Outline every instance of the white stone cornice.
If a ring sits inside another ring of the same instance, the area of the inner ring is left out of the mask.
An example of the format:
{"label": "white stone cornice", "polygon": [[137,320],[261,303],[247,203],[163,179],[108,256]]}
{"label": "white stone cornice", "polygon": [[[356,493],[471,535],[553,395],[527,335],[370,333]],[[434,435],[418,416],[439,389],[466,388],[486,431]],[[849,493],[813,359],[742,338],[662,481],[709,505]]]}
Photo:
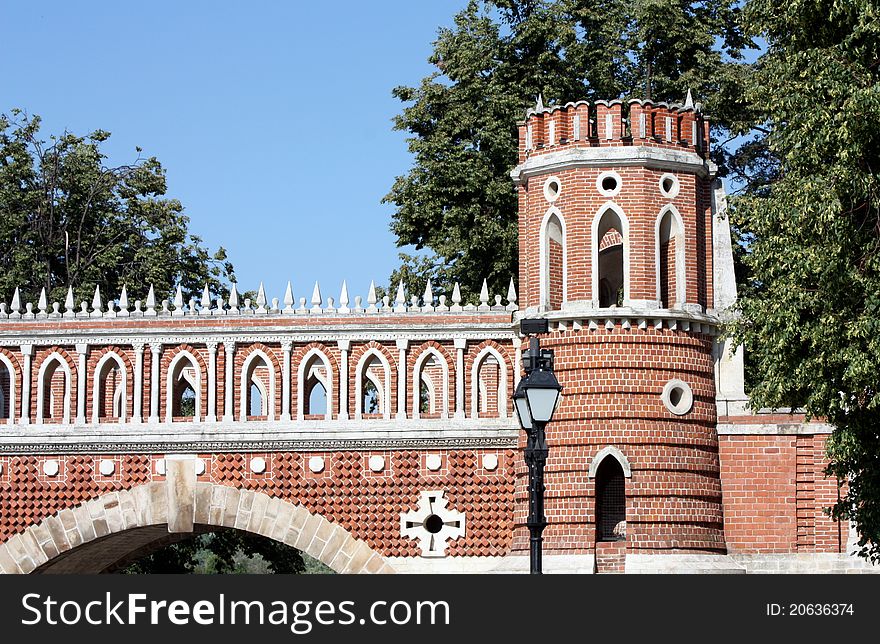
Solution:
{"label": "white stone cornice", "polygon": [[573,147],[553,152],[532,155],[524,162],[511,171],[510,176],[516,184],[524,182],[531,176],[577,168],[638,166],[656,169],[684,171],[707,177],[716,170],[713,164],[692,151],[648,146],[621,146],[619,147]]}

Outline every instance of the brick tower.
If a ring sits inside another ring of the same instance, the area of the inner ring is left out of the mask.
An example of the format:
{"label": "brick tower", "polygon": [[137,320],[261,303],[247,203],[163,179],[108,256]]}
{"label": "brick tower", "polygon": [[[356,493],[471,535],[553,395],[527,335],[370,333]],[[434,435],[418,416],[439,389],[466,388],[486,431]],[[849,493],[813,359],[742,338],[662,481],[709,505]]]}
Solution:
{"label": "brick tower", "polygon": [[[659,555],[676,555],[664,561],[726,561],[724,534],[718,448],[715,373],[716,317],[713,310],[712,165],[708,158],[708,125],[689,99],[684,106],[639,101],[583,102],[530,110],[519,131],[519,164],[512,173],[519,195],[520,293],[524,315],[548,317],[551,332],[542,338],[542,347],[555,349],[557,374],[564,387],[562,403],[548,429],[550,452],[547,469],[545,552],[591,563],[598,572],[637,569],[640,561],[655,567]],[[527,548],[525,467],[518,470],[515,551]]]}

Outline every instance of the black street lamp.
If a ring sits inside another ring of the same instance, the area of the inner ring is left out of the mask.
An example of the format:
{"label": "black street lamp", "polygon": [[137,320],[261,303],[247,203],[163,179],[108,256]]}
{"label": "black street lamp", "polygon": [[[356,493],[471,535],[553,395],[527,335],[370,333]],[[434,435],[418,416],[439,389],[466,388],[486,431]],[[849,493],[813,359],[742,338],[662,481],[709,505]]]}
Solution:
{"label": "black street lamp", "polygon": [[[545,431],[546,424],[551,420],[561,398],[560,393],[562,389],[553,371],[553,350],[541,350],[538,337],[530,337],[529,348],[523,358],[523,365],[526,375],[520,382],[513,397],[518,418],[522,428],[527,434],[527,442],[524,455],[529,472],[529,512],[526,524],[530,532],[530,574],[542,574],[542,533],[547,524],[544,512],[544,469],[548,453]],[[522,332],[542,332],[528,327],[521,325]],[[541,320],[544,324],[543,332],[547,331],[546,320]]]}

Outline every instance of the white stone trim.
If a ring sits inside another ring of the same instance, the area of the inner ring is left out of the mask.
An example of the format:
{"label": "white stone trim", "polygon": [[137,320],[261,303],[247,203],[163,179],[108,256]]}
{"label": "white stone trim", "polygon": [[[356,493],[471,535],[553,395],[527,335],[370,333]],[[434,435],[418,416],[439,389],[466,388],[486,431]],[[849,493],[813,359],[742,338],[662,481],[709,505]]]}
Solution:
{"label": "white stone trim", "polygon": [[[678,195],[680,191],[680,182],[678,178],[675,174],[667,172],[661,175],[658,181],[658,187],[662,196],[668,199],[675,199]],[[664,189],[664,184],[667,180],[671,180],[673,184],[672,188],[668,191]]]}
{"label": "white stone trim", "polygon": [[[543,193],[545,198],[549,203],[553,203],[561,196],[562,186],[561,180],[555,176],[550,176],[544,181],[543,188]],[[555,195],[550,187],[552,183],[556,183],[557,188]]]}
{"label": "white stone trim", "polygon": [[[676,378],[668,381],[663,388],[661,395],[661,399],[665,407],[672,413],[680,416],[688,413],[692,410],[694,401],[693,392],[689,384],[682,380]],[[674,389],[682,389],[680,400],[677,404],[673,403],[671,399],[671,394]]]}
{"label": "white stone trim", "polygon": [[678,308],[686,302],[686,238],[683,220],[677,208],[673,204],[668,204],[662,208],[655,221],[655,269],[656,297],[658,304],[661,300],[661,274],[660,270],[661,264],[661,241],[660,237],[662,223],[665,216],[669,215],[677,227],[677,231],[674,236],[670,235],[670,243],[674,238],[675,248],[675,264],[676,288],[674,306],[667,304],[667,308]]}
{"label": "white stone trim", "polygon": [[609,445],[600,450],[593,458],[590,464],[588,472],[589,478],[595,478],[599,467],[606,457],[611,457],[617,460],[620,465],[624,475],[627,478],[631,478],[632,474],[631,466],[626,456],[617,447]]}
{"label": "white stone trim", "polygon": [[562,247],[562,299],[563,303],[567,301],[567,281],[568,273],[567,240],[567,233],[565,219],[560,210],[552,206],[545,214],[542,220],[539,235],[539,277],[540,299],[541,306],[550,309],[550,289],[549,276],[550,271],[549,260],[549,238],[548,231],[551,219],[554,215],[559,223],[562,237],[561,243]]}
{"label": "white stone trim", "polygon": [[[466,532],[466,517],[464,513],[448,508],[448,501],[445,497],[443,490],[421,492],[417,508],[408,512],[400,513],[401,536],[412,539],[418,539],[422,557],[445,557],[448,542],[464,536]],[[432,532],[427,529],[426,525],[430,517],[438,517],[443,526],[438,531]]]}
{"label": "white stone trim", "polygon": [[622,229],[619,231],[623,240],[623,269],[624,291],[623,305],[628,307],[630,300],[630,251],[629,228],[628,220],[622,208],[613,202],[609,201],[600,207],[594,216],[591,227],[591,250],[592,296],[594,307],[598,308],[600,302],[599,293],[599,284],[600,280],[599,271],[599,246],[604,235],[613,226],[609,225],[602,230],[602,223],[608,213],[612,212],[616,215]]}
{"label": "white stone trim", "polygon": [[717,428],[717,435],[824,435],[831,434],[834,430],[833,425],[822,423],[805,422],[801,423],[762,423],[758,424],[738,423],[718,423]]}
{"label": "white stone trim", "polygon": [[[623,183],[620,174],[613,170],[608,170],[600,173],[597,177],[595,183],[596,190],[602,195],[608,198],[616,197],[621,192]],[[616,184],[615,188],[609,190],[604,188],[602,184],[606,178],[612,178],[615,180]]]}
{"label": "white stone trim", "polygon": [[476,419],[480,417],[478,408],[479,392],[478,386],[479,380],[479,371],[483,361],[489,355],[494,356],[499,364],[498,407],[499,418],[507,418],[507,362],[500,352],[492,346],[486,346],[478,353],[473,362],[471,373],[471,418]]}

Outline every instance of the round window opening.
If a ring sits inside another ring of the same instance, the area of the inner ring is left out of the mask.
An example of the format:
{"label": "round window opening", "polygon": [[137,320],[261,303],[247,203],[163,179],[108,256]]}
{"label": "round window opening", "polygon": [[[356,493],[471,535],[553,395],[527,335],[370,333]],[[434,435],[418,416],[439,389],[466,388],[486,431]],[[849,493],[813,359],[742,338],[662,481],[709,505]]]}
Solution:
{"label": "round window opening", "polygon": [[693,407],[693,393],[689,385],[681,380],[675,379],[669,381],[664,387],[661,397],[665,407],[674,414],[679,415],[683,415],[689,413]]}
{"label": "round window opening", "polygon": [[597,177],[596,184],[597,189],[603,196],[610,197],[616,196],[620,192],[622,185],[621,177],[616,171],[607,171],[602,173]]}
{"label": "round window opening", "polygon": [[659,188],[662,195],[670,199],[674,198],[678,195],[680,188],[680,184],[678,179],[675,175],[668,173],[661,175],[659,182]]}
{"label": "round window opening", "polygon": [[425,519],[423,525],[428,532],[432,534],[437,534],[442,530],[444,523],[442,518],[436,514],[432,514]]}
{"label": "round window opening", "polygon": [[550,177],[545,182],[543,188],[545,199],[550,202],[555,201],[560,196],[561,190],[561,181],[556,177]]}

